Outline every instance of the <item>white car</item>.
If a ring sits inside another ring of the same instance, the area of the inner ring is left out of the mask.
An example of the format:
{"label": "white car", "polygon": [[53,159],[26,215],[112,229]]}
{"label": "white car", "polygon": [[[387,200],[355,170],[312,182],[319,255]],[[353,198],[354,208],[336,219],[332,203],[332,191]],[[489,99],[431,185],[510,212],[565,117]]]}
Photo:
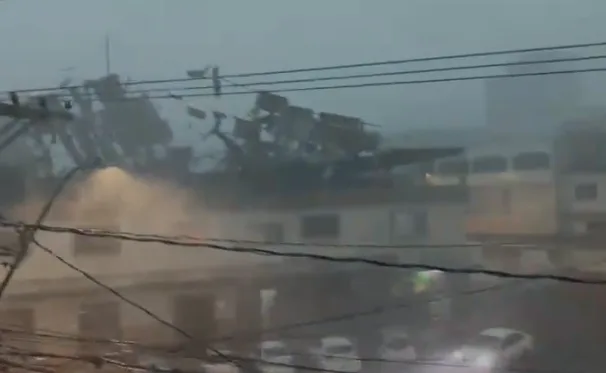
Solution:
{"label": "white car", "polygon": [[362,364],[356,348],[354,344],[349,338],[336,336],[321,338],[320,347],[317,353],[320,367],[325,370],[355,373],[361,372]]}
{"label": "white car", "polygon": [[389,333],[385,334],[383,345],[381,346],[379,355],[381,359],[388,361],[414,361],[418,358],[414,347],[410,342],[409,335],[403,331],[399,332]]}
{"label": "white car", "polygon": [[259,369],[265,373],[295,373],[295,368],[288,365],[293,365],[294,361],[294,357],[289,350],[285,342],[277,340],[265,341],[260,344],[260,358],[266,363],[259,363]]}
{"label": "white car", "polygon": [[483,331],[466,344],[461,348],[452,354],[452,362],[467,366],[468,365],[489,370],[495,368],[507,367],[513,362],[521,358],[533,350],[534,346],[533,338],[529,334],[516,330],[505,328],[492,328]]}

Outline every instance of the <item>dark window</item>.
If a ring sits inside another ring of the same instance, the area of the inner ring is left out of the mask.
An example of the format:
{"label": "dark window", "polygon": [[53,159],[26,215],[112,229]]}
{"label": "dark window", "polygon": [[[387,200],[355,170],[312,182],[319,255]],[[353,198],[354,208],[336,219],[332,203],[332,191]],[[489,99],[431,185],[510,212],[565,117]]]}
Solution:
{"label": "dark window", "polygon": [[581,201],[588,201],[597,199],[598,194],[597,183],[585,183],[583,184],[579,184],[575,186],[574,192],[574,196],[576,200]]}
{"label": "dark window", "polygon": [[472,161],[472,172],[477,173],[494,173],[503,172],[507,171],[507,159],[503,157],[499,156],[485,156],[483,157],[478,157]]}
{"label": "dark window", "polygon": [[[121,312],[120,302],[105,302],[103,303],[87,303],[81,304],[78,316],[78,324],[79,332],[83,337],[103,339],[122,339]],[[108,352],[114,352],[120,347],[106,344],[101,345],[97,345],[90,343],[83,343],[79,346],[82,351],[107,353]]]}
{"label": "dark window", "polygon": [[466,175],[469,170],[469,164],[467,160],[461,159],[455,159],[451,160],[446,160],[437,164],[437,173],[443,175],[451,175],[455,176]]}
{"label": "dark window", "polygon": [[[122,241],[116,238],[102,237],[95,237],[80,235],[73,235],[73,248],[75,257],[81,256],[100,255],[116,255],[120,254]],[[111,231],[119,231],[119,229],[115,227],[103,228]]]}
{"label": "dark window", "polygon": [[516,155],[513,159],[513,169],[521,171],[539,170],[550,169],[550,154],[543,152],[526,152]]}
{"label": "dark window", "polygon": [[468,346],[479,347],[485,349],[492,349],[497,348],[502,345],[503,340],[500,338],[488,335],[480,334],[469,341]]}
{"label": "dark window", "polygon": [[340,216],[337,214],[320,214],[316,215],[303,216],[301,219],[301,236],[303,239],[328,238],[338,238],[340,235]]}

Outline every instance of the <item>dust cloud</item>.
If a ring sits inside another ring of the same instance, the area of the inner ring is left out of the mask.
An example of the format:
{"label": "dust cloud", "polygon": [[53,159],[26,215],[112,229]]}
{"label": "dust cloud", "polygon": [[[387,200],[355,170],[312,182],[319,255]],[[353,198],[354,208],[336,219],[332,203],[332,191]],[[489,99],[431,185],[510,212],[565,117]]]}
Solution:
{"label": "dust cloud", "polygon": [[[138,176],[117,167],[110,167],[94,171],[71,182],[53,205],[51,212],[46,220],[48,224],[66,225],[145,233],[152,233],[172,235],[183,234],[192,234],[196,232],[195,236],[201,236],[208,231],[206,221],[208,216],[200,201],[193,192],[170,182],[150,177]],[[15,207],[12,211],[11,217],[24,221],[34,222],[49,197],[40,193],[30,195],[25,203]]]}

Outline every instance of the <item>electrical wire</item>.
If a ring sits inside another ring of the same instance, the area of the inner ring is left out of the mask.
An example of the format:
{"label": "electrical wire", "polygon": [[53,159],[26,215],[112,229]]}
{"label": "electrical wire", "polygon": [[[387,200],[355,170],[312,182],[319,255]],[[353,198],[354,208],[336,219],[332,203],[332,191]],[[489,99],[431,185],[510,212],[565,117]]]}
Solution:
{"label": "electrical wire", "polygon": [[[193,337],[182,329],[156,315],[152,312],[144,307],[124,296],[116,290],[106,285],[85,271],[72,264],[57,254],[49,248],[39,243],[34,237],[32,242],[49,254],[70,268],[81,274],[92,282],[108,291],[126,303],[140,310],[157,321],[166,326],[193,340]],[[217,350],[207,347],[211,351],[223,358],[228,362],[238,366],[238,362],[246,362],[259,363],[267,365],[279,366],[314,371],[336,373],[346,373],[336,370],[322,369],[292,364],[285,364],[257,359],[231,355],[227,355]],[[490,288],[481,289],[483,292]],[[479,292],[477,289],[475,292]]]}
{"label": "electrical wire", "polygon": [[[247,89],[256,86],[260,86],[290,84],[320,82],[327,81],[383,77],[431,73],[481,69],[503,67],[550,64],[555,63],[606,59],[606,54],[589,56],[549,59],[530,61],[519,61],[500,63],[480,64],[446,67],[384,72],[342,75],[338,76],[330,76],[307,78],[292,79],[238,83],[231,80],[224,79],[229,85],[240,88],[243,88],[252,93],[258,93],[258,91]],[[176,87],[168,88],[154,88],[139,90],[129,91],[129,94],[133,94],[159,92],[176,92],[195,90],[209,90],[214,89],[213,85],[207,86]]]}
{"label": "electrical wire", "polygon": [[[250,87],[259,86],[291,84],[353,79],[381,77],[430,73],[480,69],[501,67],[545,64],[606,59],[606,55],[597,55],[578,57],[556,58],[532,61],[519,61],[499,63],[466,65],[460,66],[420,69],[386,72],[382,72],[321,77],[263,81],[240,83],[227,78],[220,78],[231,86],[246,89],[248,92],[256,94],[259,90],[251,90]],[[157,88],[153,88],[129,91],[128,94],[137,94],[159,92],[165,93],[170,92],[178,99],[182,98],[181,94],[176,92],[196,90],[211,90],[216,87],[209,85],[207,86],[173,87]],[[94,98],[94,94],[90,96]]]}
{"label": "electrical wire", "polygon": [[[308,259],[343,264],[364,264],[386,268],[391,268],[417,270],[431,270],[455,274],[481,274],[495,277],[537,280],[547,280],[590,285],[606,285],[606,279],[591,279],[562,275],[527,273],[516,273],[505,271],[480,268],[452,267],[419,263],[405,263],[391,262],[361,257],[336,257],[320,254],[301,252],[281,252],[276,250],[247,247],[227,246],[206,242],[198,242],[177,240],[170,238],[150,237],[146,236],[99,233],[85,229],[62,227],[61,231],[78,235],[94,237],[104,237],[136,242],[159,243],[171,246],[176,246],[205,248],[220,251],[265,256]],[[33,228],[45,231],[53,231],[44,225],[19,223],[4,221],[0,221],[0,226],[15,228]]]}
{"label": "electrical wire", "polygon": [[[84,235],[96,237],[133,238],[166,239],[175,240],[179,242],[187,241],[250,244],[268,246],[275,245],[297,247],[347,248],[394,249],[442,248],[464,248],[483,247],[483,244],[479,243],[439,244],[391,244],[393,245],[366,243],[365,244],[347,243],[324,243],[320,244],[296,241],[267,241],[223,238],[205,238],[188,235],[165,235],[141,233],[137,233],[126,231],[116,231],[94,228],[80,228],[43,224],[37,226],[43,231],[56,233]],[[13,227],[29,226],[28,224],[17,222],[0,221],[0,226]],[[503,242],[501,243],[492,243],[501,246],[510,246],[514,247],[523,246],[527,247],[532,245],[514,242]]]}
{"label": "electrical wire", "polygon": [[[319,319],[308,320],[264,329],[239,332],[231,335],[214,338],[211,342],[218,343],[236,340],[242,340],[254,336],[276,333],[280,333],[286,331],[316,326],[351,320],[359,318],[373,316],[392,311],[400,310],[442,301],[456,299],[504,289],[520,282],[506,282],[476,289],[461,291],[453,295],[432,297],[429,299],[420,299],[377,306],[370,308],[342,314],[334,315]],[[71,341],[122,345],[126,346],[141,347],[145,349],[164,351],[170,351],[163,347],[144,345],[139,342],[126,340],[84,337],[71,334],[62,333],[55,331],[42,332],[38,331],[34,332],[9,328],[4,325],[0,325],[0,333],[12,333],[36,337]]]}
{"label": "electrical wire", "polygon": [[[0,285],[0,300],[9,284],[18,269],[28,253],[30,244],[35,238],[37,228],[33,227],[31,228],[26,228],[17,231],[19,239],[19,250],[16,255],[14,263],[11,264],[8,271]],[[55,201],[59,197],[63,190],[81,168],[82,167],[74,167],[62,178],[49,199],[44,206],[36,220],[35,226],[40,226],[48,215]]]}
{"label": "electrical wire", "polygon": [[[2,353],[5,355],[22,357],[53,358],[85,362],[99,368],[105,363],[121,367],[139,370],[149,370],[149,367],[139,364],[129,364],[98,355],[78,355],[36,352],[23,349],[14,348],[10,351]],[[461,363],[451,363],[444,361],[427,360],[407,361],[387,359],[379,357],[350,357],[316,353],[305,353],[291,352],[290,356],[302,356],[320,358],[336,358],[344,360],[354,360],[364,362],[377,362],[403,366],[439,367],[460,368],[470,368],[470,365]],[[336,373],[348,373],[344,371],[292,364],[273,362],[267,361],[267,365],[286,367],[309,371]],[[506,372],[531,373],[555,373],[555,371],[524,368],[520,368],[516,367],[505,370]],[[178,369],[158,369],[169,373],[196,373],[196,370],[186,370]],[[256,361],[255,359],[230,355],[233,359],[243,361]]]}
{"label": "electrical wire", "polygon": [[[445,78],[383,82],[355,83],[351,84],[333,85],[289,88],[273,89],[270,92],[275,93],[300,92],[359,88],[380,87],[425,84],[450,82],[497,79],[558,75],[573,74],[595,72],[605,72],[606,68],[596,68],[576,69],[553,71],[529,73],[519,73],[469,76]],[[253,93],[259,93],[246,90],[236,91],[223,92],[221,96],[230,96],[249,95]],[[215,93],[185,93],[178,95],[184,98],[189,97],[214,97]],[[148,99],[173,99],[173,95],[150,95]],[[132,98],[127,98],[112,100],[105,100],[108,102],[116,101],[121,102],[139,98],[136,97]]]}
{"label": "electrical wire", "polygon": [[[518,78],[526,77],[574,74],[594,72],[602,72],[606,71],[606,67],[595,68],[575,69],[524,73],[495,74],[464,76],[458,76],[446,78],[442,78],[411,80],[382,82],[353,83],[349,84],[299,87],[272,89],[271,93],[281,93],[345,89],[394,86],[411,85],[416,85],[451,82],[482,80]],[[176,89],[166,89],[167,94],[150,95],[145,98],[150,99],[169,99],[173,100],[176,98],[182,99],[190,97],[216,97],[215,93],[181,93],[177,94],[173,93]],[[220,96],[234,96],[256,94],[268,90],[259,89],[258,91],[248,90],[222,92]],[[103,102],[128,102],[141,99],[141,97],[135,96],[110,99],[104,99]],[[271,80],[263,83],[271,85]],[[99,98],[93,97],[97,102]]]}
{"label": "electrical wire", "polygon": [[[83,275],[87,278],[110,292],[129,304],[134,306],[157,320],[162,320],[150,311],[123,296],[117,291],[105,285],[89,274],[70,263],[56,254],[51,250],[41,245],[34,238],[33,243],[40,246],[45,251],[50,254],[56,259]],[[256,363],[262,363],[268,365],[272,365],[281,366],[305,370],[338,373],[344,373],[339,371],[316,368],[291,364],[283,364],[261,360],[229,355],[226,355],[230,362],[235,364],[235,361],[250,361]],[[503,286],[509,284],[500,284],[490,287],[476,290],[464,293],[470,294],[504,287]],[[421,362],[417,363],[413,365],[437,365],[434,363],[428,364]],[[88,357],[87,358],[79,357],[79,359],[83,359],[88,362],[95,361]],[[36,356],[45,357],[54,357],[50,355],[39,354]],[[146,368],[140,366],[128,365],[132,368]],[[164,324],[168,323],[173,328],[177,328],[171,323],[160,321]],[[309,322],[305,324],[300,324],[297,326],[309,326]],[[445,364],[439,363],[440,366],[449,366],[449,364]],[[358,313],[354,316],[359,317],[361,313]],[[367,360],[378,360],[376,359],[368,358]],[[97,355],[95,358],[100,359]],[[330,322],[334,322],[333,318]],[[62,356],[54,356],[58,358]],[[69,355],[67,358],[71,358]],[[315,323],[317,326],[317,321]],[[178,328],[174,330],[179,330]]]}
{"label": "electrical wire", "polygon": [[[164,319],[154,313],[150,310],[136,302],[126,297],[116,290],[102,282],[87,272],[74,265],[62,257],[46,246],[42,244],[33,237],[32,236],[32,241],[34,244],[71,269],[79,273],[95,284],[111,293],[118,298],[128,304],[141,311],[159,323],[175,331],[190,340],[194,340],[194,337],[183,329]],[[233,363],[238,367],[238,364],[221,352],[207,345],[208,350],[213,352],[227,361]]]}
{"label": "electrical wire", "polygon": [[[590,48],[606,46],[606,42],[596,42],[592,43],[585,43],[565,44],[541,47],[509,49],[492,51],[455,54],[404,59],[379,61],[362,63],[333,65],[291,69],[229,74],[220,76],[222,79],[241,78],[289,74],[349,69],[358,68],[405,64],[423,62],[494,56],[513,54],[520,54],[537,52]],[[182,82],[205,79],[207,78],[174,78],[172,79],[156,79],[125,82],[122,84],[129,85],[160,84]],[[14,91],[19,93],[58,91],[58,87],[38,87],[40,88],[25,89]],[[81,88],[82,85],[64,86],[63,89],[77,88]],[[13,91],[5,91],[0,94],[8,94]]]}

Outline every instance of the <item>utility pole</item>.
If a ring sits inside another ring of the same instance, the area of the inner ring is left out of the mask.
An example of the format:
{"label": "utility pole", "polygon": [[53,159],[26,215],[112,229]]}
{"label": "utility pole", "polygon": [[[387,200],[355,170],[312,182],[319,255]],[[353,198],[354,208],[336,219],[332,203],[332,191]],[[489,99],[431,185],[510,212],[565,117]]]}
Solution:
{"label": "utility pole", "polygon": [[[15,92],[10,93],[11,103],[6,103],[0,102],[0,117],[8,117],[15,120],[9,123],[0,131],[4,135],[8,135],[4,140],[0,142],[0,153],[17,139],[26,133],[32,125],[38,122],[52,120],[70,121],[74,119],[74,115],[66,110],[62,110],[56,109],[50,110],[47,105],[47,100],[43,97],[38,97],[38,106],[30,105],[22,105],[19,98]],[[20,123],[20,120],[26,120],[28,123]],[[19,129],[14,130],[17,125],[21,124]],[[13,133],[8,136],[9,132]]]}

